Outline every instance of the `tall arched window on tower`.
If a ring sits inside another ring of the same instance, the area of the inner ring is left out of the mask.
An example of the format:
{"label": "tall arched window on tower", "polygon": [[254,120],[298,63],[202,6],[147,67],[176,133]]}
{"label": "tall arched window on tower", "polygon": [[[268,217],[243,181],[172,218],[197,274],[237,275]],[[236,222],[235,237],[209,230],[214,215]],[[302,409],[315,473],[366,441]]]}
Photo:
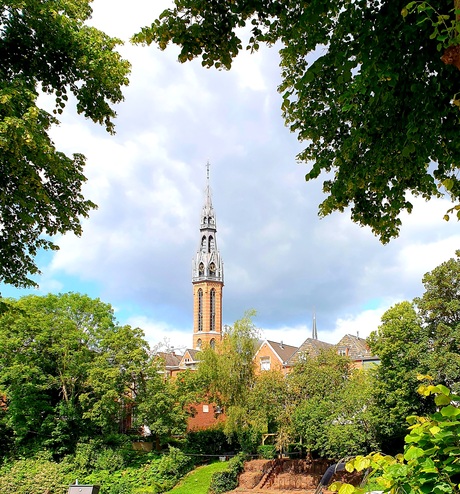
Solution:
{"label": "tall arched window on tower", "polygon": [[200,288],[198,291],[198,331],[202,331],[203,329],[203,290]]}
{"label": "tall arched window on tower", "polygon": [[215,340],[213,337],[210,341],[210,348],[214,350],[215,348]]}
{"label": "tall arched window on tower", "polygon": [[208,241],[208,253],[210,253],[215,249],[215,245],[213,236],[209,236]]}
{"label": "tall arched window on tower", "polygon": [[216,309],[216,292],[214,288],[210,290],[210,331],[215,331]]}
{"label": "tall arched window on tower", "polygon": [[200,350],[202,347],[202,341],[203,340],[199,339],[198,338],[196,346],[197,348],[195,349]]}

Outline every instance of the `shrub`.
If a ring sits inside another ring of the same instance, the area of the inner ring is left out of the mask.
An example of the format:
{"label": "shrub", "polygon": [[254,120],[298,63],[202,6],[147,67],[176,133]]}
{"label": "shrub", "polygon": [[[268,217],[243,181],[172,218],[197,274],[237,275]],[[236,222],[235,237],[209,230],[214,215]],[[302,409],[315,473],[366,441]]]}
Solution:
{"label": "shrub", "polygon": [[111,484],[107,492],[109,494],[131,494],[133,493],[133,489],[131,485],[127,480],[122,479],[118,481]]}
{"label": "shrub", "polygon": [[208,492],[211,494],[219,494],[227,492],[236,488],[238,485],[237,474],[235,477],[234,472],[230,471],[223,471],[221,472],[216,472],[212,475],[211,480],[211,484]]}
{"label": "shrub", "polygon": [[177,479],[186,474],[193,466],[193,461],[190,457],[186,455],[180,450],[170,446],[168,454],[163,456],[160,461],[158,465],[158,472],[160,476],[168,478]]}
{"label": "shrub", "polygon": [[232,449],[228,441],[226,436],[221,428],[217,428],[213,429],[208,429],[193,431],[189,432],[186,437],[186,443],[185,447],[187,452],[197,454],[219,455]]}
{"label": "shrub", "polygon": [[41,494],[48,489],[53,492],[59,492],[61,486],[70,484],[70,479],[66,475],[61,465],[51,460],[50,455],[46,453],[42,453],[33,458],[17,460],[11,463],[5,463],[0,470],[0,492],[3,494]]}
{"label": "shrub", "polygon": [[276,449],[275,445],[260,445],[257,451],[260,457],[264,459],[274,459],[276,456]]}
{"label": "shrub", "polygon": [[231,459],[228,463],[227,469],[221,472],[217,472],[212,475],[210,487],[208,491],[209,494],[220,494],[235,489],[238,485],[238,475],[243,470],[245,458],[244,454],[240,453]]}
{"label": "shrub", "polygon": [[410,425],[410,431],[405,438],[404,452],[394,457],[377,453],[373,453],[366,456],[358,456],[346,464],[347,471],[371,469],[367,479],[367,484],[362,488],[356,488],[347,484],[336,482],[329,487],[331,491],[350,494],[354,493],[359,494],[373,490],[381,490],[387,492],[397,492],[451,494],[458,493],[458,481],[460,477],[460,465],[458,461],[460,454],[460,440],[459,427],[460,409],[458,405],[460,401],[460,396],[452,393],[448,388],[442,385],[421,385],[417,391],[423,396],[435,395],[435,401],[438,411],[427,417],[410,416],[406,418]]}

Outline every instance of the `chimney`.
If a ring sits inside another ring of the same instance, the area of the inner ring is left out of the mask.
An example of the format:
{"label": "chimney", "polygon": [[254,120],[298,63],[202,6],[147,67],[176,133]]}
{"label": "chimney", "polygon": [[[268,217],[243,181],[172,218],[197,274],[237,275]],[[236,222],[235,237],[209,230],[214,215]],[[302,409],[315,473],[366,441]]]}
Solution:
{"label": "chimney", "polygon": [[280,342],[280,346],[283,350],[284,348],[283,341]]}

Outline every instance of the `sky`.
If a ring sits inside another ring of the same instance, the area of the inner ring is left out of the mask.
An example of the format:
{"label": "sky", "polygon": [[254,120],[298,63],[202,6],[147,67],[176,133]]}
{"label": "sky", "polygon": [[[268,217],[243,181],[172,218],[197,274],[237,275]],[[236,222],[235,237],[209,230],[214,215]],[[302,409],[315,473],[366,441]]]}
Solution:
{"label": "sky", "polygon": [[[305,182],[308,164],[296,162],[296,156],[304,147],[283,123],[281,109],[279,56],[276,48],[264,48],[252,55],[244,51],[235,61],[230,72],[203,68],[198,60],[181,65],[177,60],[178,48],[170,46],[167,50],[131,45],[128,39],[143,26],[151,23],[164,9],[172,6],[172,0],[131,0],[128,12],[124,0],[94,0],[91,24],[126,43],[118,50],[133,64],[129,86],[124,89],[125,101],[117,106],[116,135],[111,137],[103,128],[80,116],[70,104],[51,134],[58,149],[68,154],[83,153],[87,160],[84,196],[99,205],[83,223],[82,237],[68,235],[55,238],[60,251],[40,253],[37,261],[43,274],[36,279],[40,289],[20,290],[7,286],[0,287],[3,296],[73,292],[84,293],[113,305],[118,322],[142,328],[151,346],[166,342],[178,350],[192,345],[192,301],[191,264],[199,244],[199,222],[206,184],[206,162],[210,162],[210,181],[217,221],[217,244],[224,262],[223,323],[231,325],[249,309],[258,311],[254,321],[262,337],[298,346],[312,334],[312,315],[316,314],[318,338],[336,344],[346,333],[366,337],[379,326],[382,314],[395,303],[423,295],[422,275],[453,256],[460,245],[459,223],[442,219],[450,204],[447,200],[415,201],[412,215],[404,215],[400,237],[383,246],[370,230],[351,223],[349,212],[337,213],[320,220],[317,207],[324,198],[321,180]],[[50,102],[42,97],[41,103],[45,108]]]}

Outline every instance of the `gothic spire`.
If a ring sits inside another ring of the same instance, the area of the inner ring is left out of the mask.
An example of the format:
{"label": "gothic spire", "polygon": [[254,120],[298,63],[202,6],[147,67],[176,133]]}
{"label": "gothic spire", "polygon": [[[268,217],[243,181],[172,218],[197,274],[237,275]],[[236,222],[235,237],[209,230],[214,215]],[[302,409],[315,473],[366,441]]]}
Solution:
{"label": "gothic spire", "polygon": [[318,338],[317,330],[316,319],[316,313],[314,310],[313,318],[312,335],[312,339],[317,340]]}
{"label": "gothic spire", "polygon": [[200,224],[200,240],[199,247],[192,266],[192,277],[194,282],[208,279],[223,282],[223,265],[217,245],[216,234],[217,230],[215,213],[212,204],[212,199],[210,183],[210,165],[208,161],[206,165],[207,170],[206,177],[205,200],[201,213]]}

